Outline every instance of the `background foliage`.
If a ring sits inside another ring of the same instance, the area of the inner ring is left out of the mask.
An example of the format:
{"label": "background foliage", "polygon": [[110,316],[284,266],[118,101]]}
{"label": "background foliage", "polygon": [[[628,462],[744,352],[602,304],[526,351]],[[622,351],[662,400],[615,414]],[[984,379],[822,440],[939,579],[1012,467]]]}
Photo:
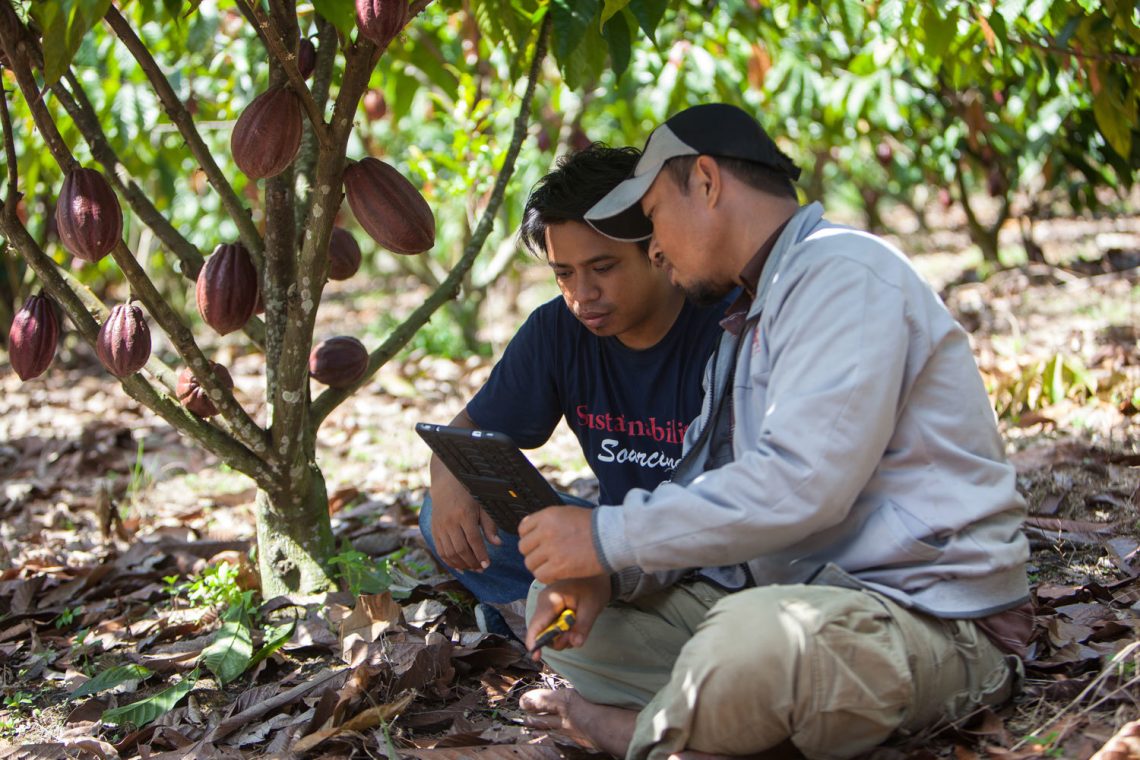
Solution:
{"label": "background foliage", "polygon": [[[429,257],[407,258],[366,250],[372,274],[401,273],[435,285],[459,256],[504,155],[512,112],[508,105],[522,86],[525,48],[545,14],[552,15],[551,54],[536,96],[535,121],[489,245],[439,329],[455,335],[441,344],[477,350],[478,316],[488,284],[511,273],[518,260],[514,236],[525,195],[556,155],[594,140],[639,146],[652,125],[686,105],[713,100],[737,103],[756,113],[804,169],[804,196],[863,207],[871,227],[881,227],[883,202],[908,204],[921,218],[932,202],[964,204],[974,240],[988,260],[998,262],[997,231],[1011,216],[1025,220],[1117,206],[1140,165],[1137,112],[1140,101],[1140,12],[1130,1],[1007,0],[991,3],[915,0],[785,2],[654,0],[438,0],[413,21],[373,74],[374,95],[361,110],[349,156],[380,155],[422,186],[439,222],[439,242]],[[136,66],[98,21],[110,0],[61,0],[19,4],[43,29],[47,82],[71,61],[128,173],[145,185],[160,209],[201,248],[236,233]],[[261,44],[234,6],[214,0],[138,0],[122,4],[225,166],[229,130],[243,107],[267,84]],[[30,116],[17,110],[17,134],[28,224],[43,243],[53,242],[51,211],[61,177],[49,157],[37,149]],[[353,25],[351,0],[318,0],[299,7],[302,33],[314,36],[319,13],[347,34]],[[157,272],[177,265],[142,225],[127,220],[127,244]],[[26,288],[15,261],[5,256],[4,295],[8,313]],[[91,285],[116,276],[106,262],[82,274]],[[66,129],[64,136],[85,162],[83,140]],[[995,198],[992,211],[975,208],[978,193]],[[172,277],[167,293],[185,299],[185,287]],[[246,179],[231,166],[226,172],[242,191]]]}

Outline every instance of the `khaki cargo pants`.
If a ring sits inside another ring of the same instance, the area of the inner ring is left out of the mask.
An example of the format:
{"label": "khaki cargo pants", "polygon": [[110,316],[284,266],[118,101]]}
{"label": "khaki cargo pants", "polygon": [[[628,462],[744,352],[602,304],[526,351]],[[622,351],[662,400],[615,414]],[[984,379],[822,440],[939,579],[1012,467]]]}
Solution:
{"label": "khaki cargo pants", "polygon": [[[969,621],[941,620],[910,612],[875,592],[830,586],[804,585],[754,588],[730,594],[702,581],[691,581],[629,603],[613,603],[599,617],[583,649],[544,650],[545,662],[592,702],[640,710],[627,759],[663,759],[683,748],[737,756],[760,752],[789,740],[808,758],[848,758],[871,749],[897,733],[914,732],[938,722],[960,718],[982,705],[999,705],[1012,695],[1021,671],[1019,659],[1004,655]],[[528,620],[540,585],[535,583],[528,599]]]}

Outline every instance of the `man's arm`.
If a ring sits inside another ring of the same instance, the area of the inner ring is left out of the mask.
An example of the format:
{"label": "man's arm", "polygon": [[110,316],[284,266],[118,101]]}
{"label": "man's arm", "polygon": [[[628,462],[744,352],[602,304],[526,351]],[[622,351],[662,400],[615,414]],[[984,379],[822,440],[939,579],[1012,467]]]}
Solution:
{"label": "man's arm", "polygon": [[[438,458],[433,453],[430,464],[432,510],[431,521],[432,536],[441,559],[452,568],[459,571],[482,570],[490,565],[484,539],[496,545],[500,543],[494,522]],[[451,422],[452,426],[473,429],[478,427],[463,409]]]}

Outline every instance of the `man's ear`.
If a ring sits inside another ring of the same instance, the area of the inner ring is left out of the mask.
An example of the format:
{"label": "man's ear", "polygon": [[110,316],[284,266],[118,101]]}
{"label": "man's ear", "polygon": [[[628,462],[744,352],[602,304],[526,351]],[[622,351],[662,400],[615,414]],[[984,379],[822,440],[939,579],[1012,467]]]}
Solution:
{"label": "man's ear", "polygon": [[690,179],[690,183],[701,196],[709,207],[715,206],[722,191],[722,175],[719,165],[713,157],[706,155],[700,155],[694,163]]}

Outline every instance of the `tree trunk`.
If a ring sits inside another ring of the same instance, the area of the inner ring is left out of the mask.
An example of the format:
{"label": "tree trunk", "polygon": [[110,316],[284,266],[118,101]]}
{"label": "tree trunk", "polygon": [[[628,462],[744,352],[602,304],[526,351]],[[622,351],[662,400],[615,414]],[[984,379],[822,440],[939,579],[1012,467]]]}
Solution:
{"label": "tree trunk", "polygon": [[325,564],[334,551],[334,541],[328,516],[328,502],[325,482],[316,464],[311,464],[301,478],[291,480],[280,492],[272,493],[259,489],[256,500],[258,555],[263,599],[290,593],[312,593],[333,589],[335,584]]}

